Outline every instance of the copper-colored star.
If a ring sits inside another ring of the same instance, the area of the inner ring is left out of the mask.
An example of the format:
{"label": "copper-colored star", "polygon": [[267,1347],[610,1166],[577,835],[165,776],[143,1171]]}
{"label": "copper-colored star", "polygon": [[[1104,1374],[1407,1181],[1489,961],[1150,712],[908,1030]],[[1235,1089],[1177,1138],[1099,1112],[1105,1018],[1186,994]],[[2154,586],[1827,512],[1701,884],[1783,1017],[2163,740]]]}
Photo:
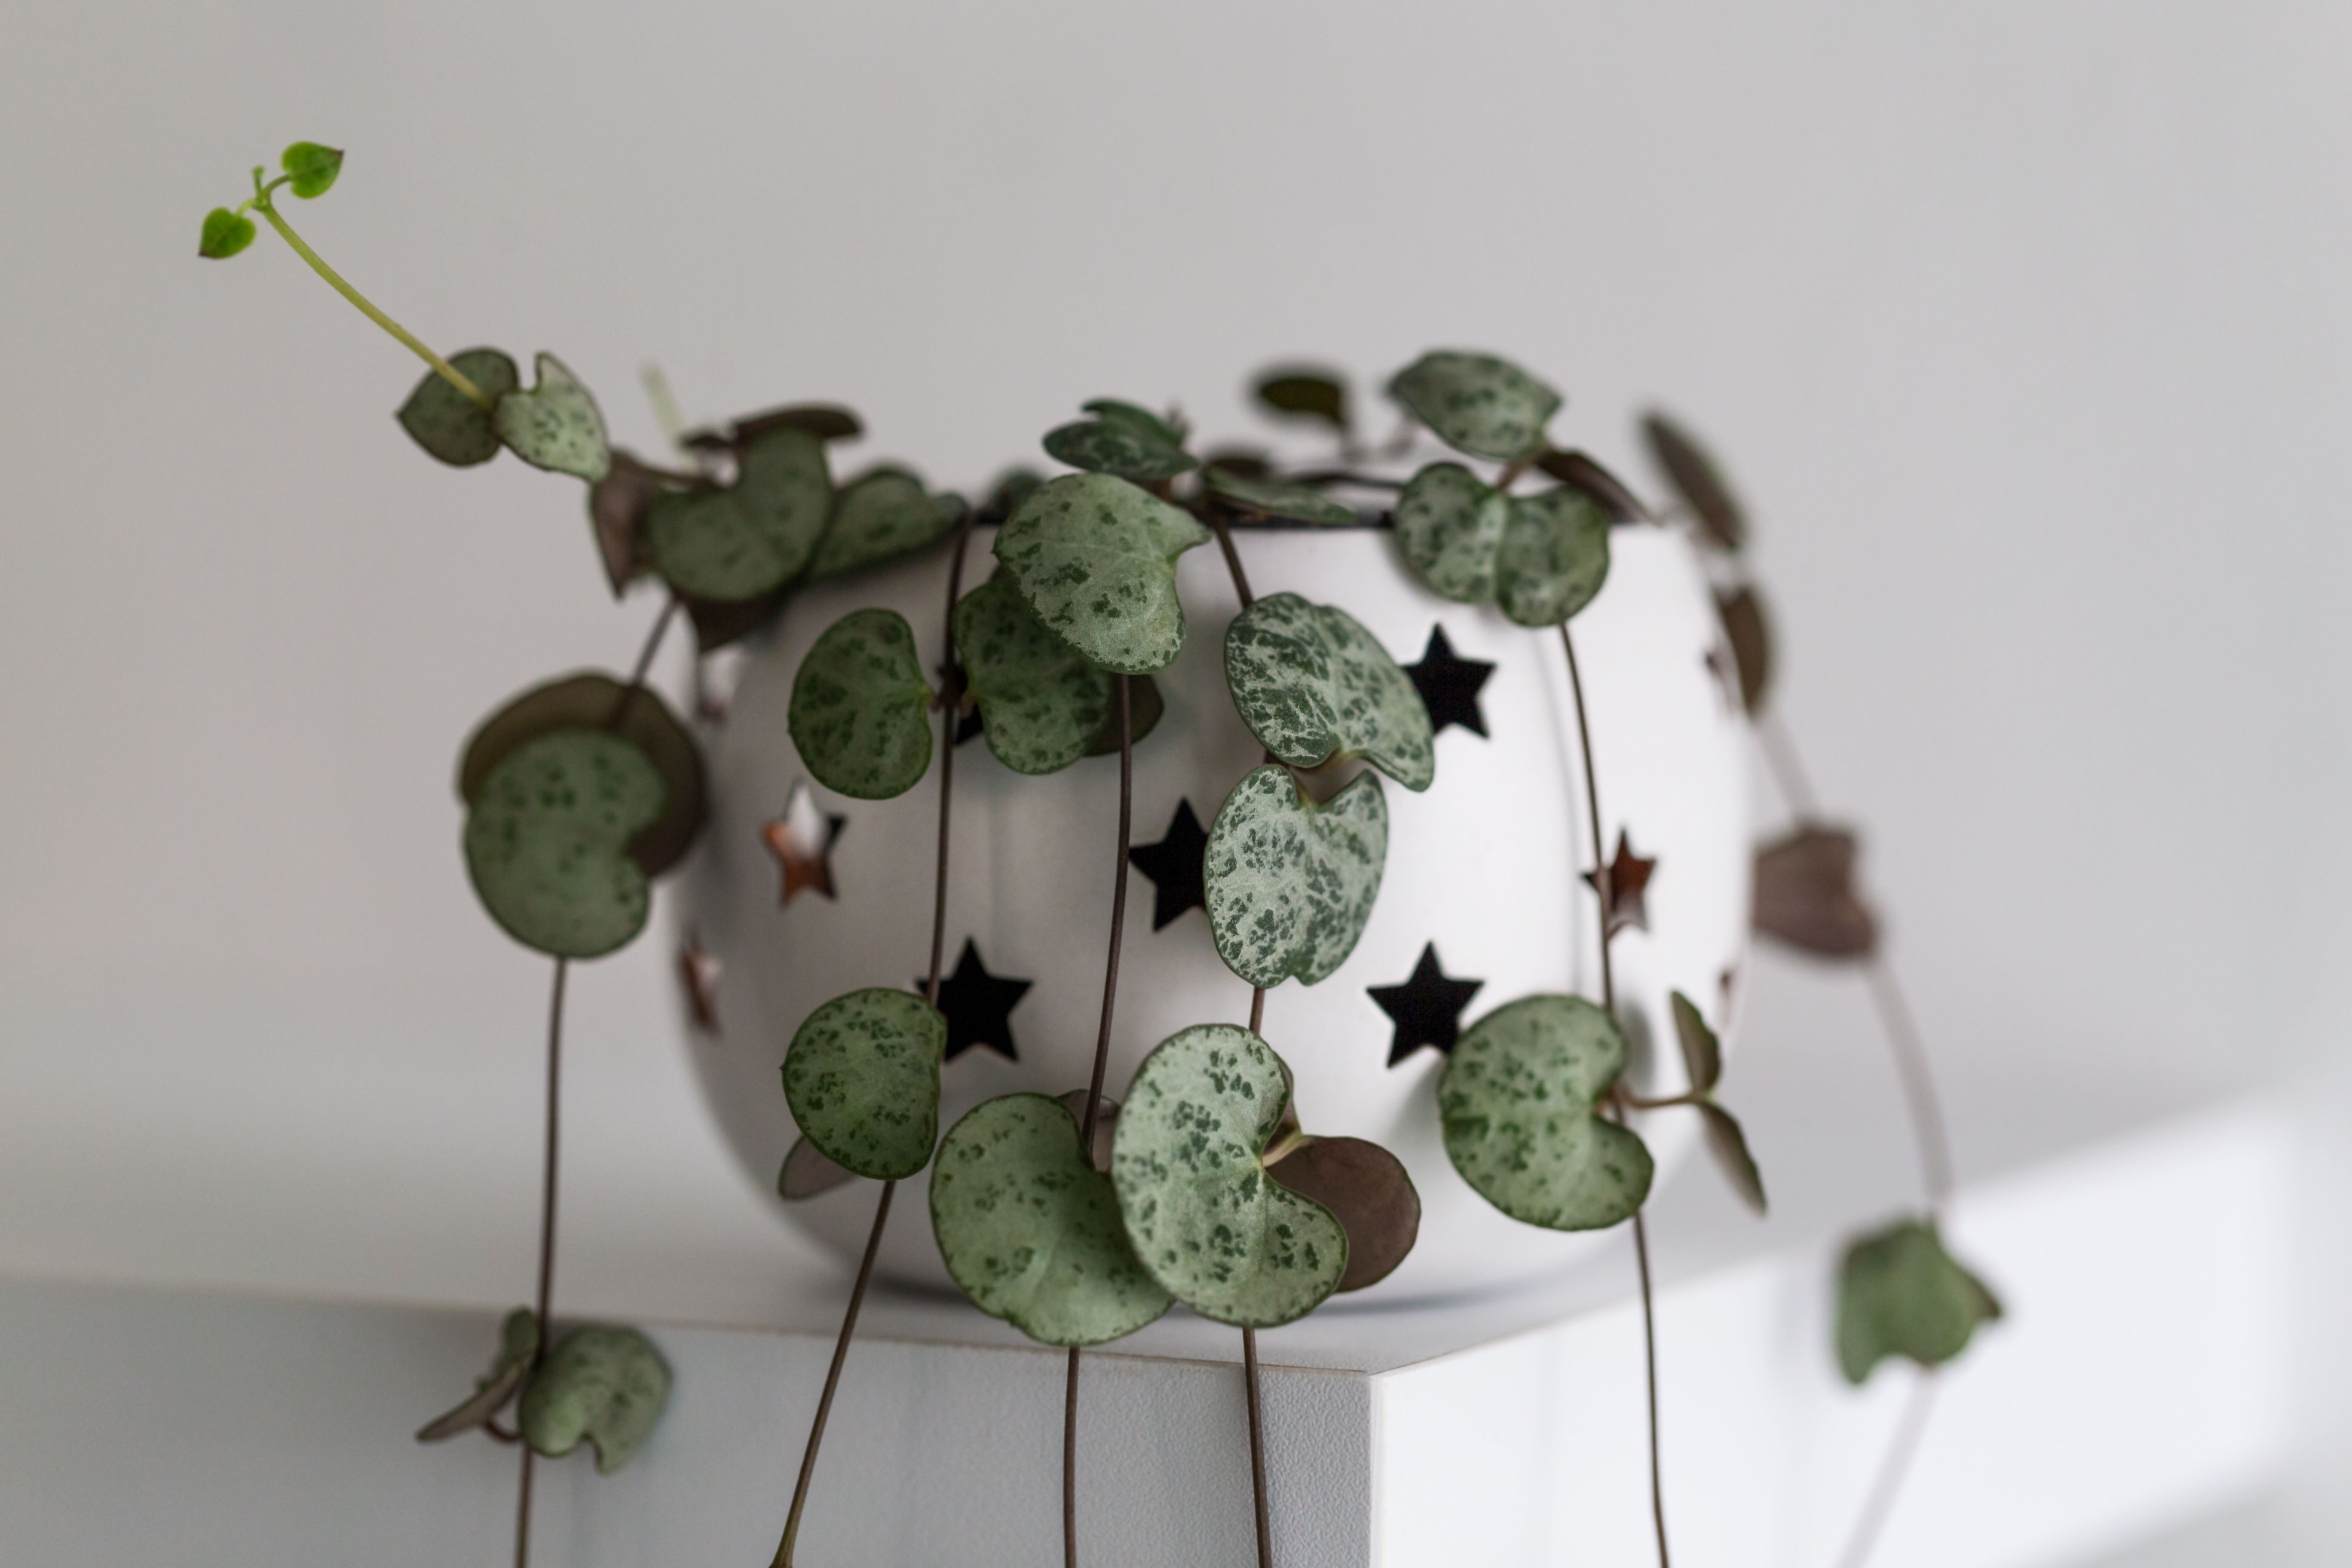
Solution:
{"label": "copper-colored star", "polygon": [[1583,879],[1599,893],[1609,914],[1607,933],[1610,937],[1629,927],[1648,931],[1645,898],[1646,889],[1658,862],[1656,858],[1641,858],[1633,851],[1627,834],[1622,828],[1618,847],[1607,869],[1608,887],[1603,889],[1598,870],[1584,873]]}
{"label": "copper-colored star", "polygon": [[782,879],[780,901],[787,905],[803,891],[815,891],[831,900],[837,897],[829,859],[830,852],[846,820],[845,816],[823,812],[806,781],[793,784],[782,814],[761,827],[761,838],[780,863]]}
{"label": "copper-colored star", "polygon": [[720,960],[704,951],[698,931],[690,927],[677,957],[677,974],[693,1022],[701,1032],[715,1037],[719,1032],[715,996],[716,987],[723,967]]}

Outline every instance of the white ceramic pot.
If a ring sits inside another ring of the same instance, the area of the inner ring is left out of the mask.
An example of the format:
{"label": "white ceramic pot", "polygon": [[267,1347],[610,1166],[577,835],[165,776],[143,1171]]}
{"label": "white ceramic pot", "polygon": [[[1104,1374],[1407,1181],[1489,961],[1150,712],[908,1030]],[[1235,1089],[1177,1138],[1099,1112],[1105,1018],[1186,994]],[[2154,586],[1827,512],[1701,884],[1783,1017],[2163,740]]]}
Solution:
{"label": "white ceramic pot", "polygon": [[[1288,982],[1267,995],[1263,1033],[1292,1067],[1305,1129],[1377,1140],[1403,1159],[1424,1205],[1417,1247],[1388,1280],[1348,1300],[1396,1300],[1476,1290],[1563,1266],[1599,1239],[1527,1227],[1489,1208],[1446,1160],[1433,1100],[1442,1056],[1423,1047],[1391,1065],[1393,1023],[1367,989],[1405,984],[1432,942],[1446,975],[1484,982],[1460,1022],[1537,991],[1599,994],[1598,920],[1574,710],[1559,634],[1514,626],[1492,608],[1444,602],[1411,580],[1385,531],[1245,531],[1235,537],[1255,592],[1293,591],[1347,609],[1410,665],[1441,626],[1458,658],[1495,666],[1476,697],[1486,734],[1454,725],[1438,733],[1435,784],[1419,795],[1389,782],[1391,849],[1375,912],[1349,962],[1314,988]],[[788,1041],[809,1011],[851,988],[917,984],[929,954],[939,770],[898,800],[863,803],[816,791],[824,810],[845,819],[830,852],[836,898],[804,891],[787,905],[761,831],[805,774],[785,726],[793,675],[815,636],[850,609],[883,605],[908,616],[928,668],[939,661],[947,556],[940,551],[889,571],[803,592],[749,658],[713,748],[711,826],[684,884],[684,918],[722,967],[715,994],[719,1028],[688,1047],[716,1114],[739,1157],[770,1188],[794,1136],[778,1072]],[[1616,529],[1606,587],[1572,624],[1596,750],[1606,848],[1622,829],[1657,866],[1647,892],[1648,930],[1622,932],[1614,946],[1616,992],[1646,1093],[1681,1087],[1667,996],[1682,989],[1726,1035],[1746,945],[1750,840],[1742,715],[1708,661],[1721,637],[1695,551],[1679,531]],[[969,937],[990,973],[1034,983],[1008,1016],[1017,1061],[977,1046],[944,1067],[941,1129],[984,1099],[1018,1089],[1059,1093],[1087,1084],[1098,1023],[1117,837],[1118,759],[1092,757],[1047,778],[1013,774],[974,738],[957,753],[945,961],[951,968]],[[1204,826],[1261,753],[1224,690],[1221,645],[1238,600],[1213,543],[1186,554],[1178,573],[1190,627],[1185,650],[1159,678],[1167,716],[1135,751],[1134,841],[1153,845],[1186,800]],[[1107,1088],[1115,1099],[1150,1047],[1185,1025],[1246,1019],[1250,989],[1223,967],[1198,908],[1154,931],[1155,883],[1133,875]],[[881,1248],[880,1272],[905,1284],[948,1286],[927,1219],[926,1174],[906,1184]],[[877,1187],[861,1180],[779,1211],[854,1259],[868,1228]],[[1640,1123],[1664,1174],[1693,1142],[1694,1118],[1668,1110]],[[994,569],[985,531],[971,543],[967,586]]]}

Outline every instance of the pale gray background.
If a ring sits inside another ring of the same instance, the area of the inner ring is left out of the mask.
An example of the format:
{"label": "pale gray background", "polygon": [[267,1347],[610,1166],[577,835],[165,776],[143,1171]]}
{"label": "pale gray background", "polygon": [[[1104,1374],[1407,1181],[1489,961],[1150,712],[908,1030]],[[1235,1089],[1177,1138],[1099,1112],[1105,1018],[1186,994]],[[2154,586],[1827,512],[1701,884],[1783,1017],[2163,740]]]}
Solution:
{"label": "pale gray background", "polygon": [[[368,1254],[402,1213],[398,1161],[349,1169],[352,1141],[516,1125],[541,977],[479,919],[458,870],[447,771],[471,719],[542,672],[627,658],[651,604],[609,605],[568,488],[509,462],[458,475],[420,458],[388,419],[417,369],[264,236],[230,265],[194,258],[197,220],[298,134],[351,149],[341,185],[295,216],[326,255],[432,342],[556,349],[599,390],[622,440],[652,443],[635,373],[658,358],[694,416],[803,396],[841,398],[940,481],[975,484],[1092,394],[1177,399],[1212,431],[1242,427],[1241,377],[1269,355],[1315,354],[1382,372],[1433,342],[1502,348],[1571,392],[1557,433],[1635,468],[1630,415],[1662,397],[1713,436],[1754,508],[1786,651],[1786,702],[1825,795],[1871,825],[1871,867],[1938,1051],[2010,1081],[2113,1085],[2119,1104],[2290,1074],[2342,1105],[2347,878],[2346,528],[2352,13],[2328,5],[532,5],[11,4],[0,20],[1,641],[13,679],[0,696],[0,1265],[18,1271],[209,1279],[222,1249]],[[698,1116],[660,1010],[663,954],[650,942],[582,985],[645,1026],[583,1043],[581,1138],[625,1144],[635,1118]],[[1853,993],[1784,976],[1757,1049],[1853,1055],[1867,1115],[1892,1109]],[[284,1237],[237,1233],[239,1180],[299,1208],[269,1140],[375,1196],[366,1222],[325,1196]],[[2033,1109],[2032,1089],[1956,1106],[1962,1152]],[[2313,1320],[2332,1317],[2341,1221],[2313,1227]],[[520,1136],[484,1172],[486,1192],[529,1181],[534,1148]],[[2315,1391],[2342,1370],[2315,1337]]]}

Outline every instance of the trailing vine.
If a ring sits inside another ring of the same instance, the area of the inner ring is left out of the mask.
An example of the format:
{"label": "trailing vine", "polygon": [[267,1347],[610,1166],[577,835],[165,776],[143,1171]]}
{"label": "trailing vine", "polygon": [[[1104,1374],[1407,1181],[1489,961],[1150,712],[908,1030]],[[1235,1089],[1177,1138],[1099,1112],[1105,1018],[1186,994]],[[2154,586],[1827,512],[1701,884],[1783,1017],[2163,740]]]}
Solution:
{"label": "trailing vine", "polygon": [[[1424,953],[1429,985],[1456,990],[1435,1097],[1447,1157],[1473,1189],[1511,1219],[1558,1231],[1629,1227],[1641,1286],[1653,1521],[1661,1568],[1669,1564],[1646,1205],[1654,1168],[1639,1120],[1688,1109],[1733,1191],[1761,1213],[1765,1186],[1738,1122],[1717,1100],[1722,1053],[1700,1005],[1670,996],[1685,1087],[1646,1098],[1633,1084],[1611,953],[1655,868],[1623,818],[1610,855],[1573,620],[1603,589],[1615,529],[1687,525],[1715,564],[1727,664],[1793,820],[1757,858],[1756,926],[1805,953],[1865,963],[1918,1134],[1926,1206],[1853,1242],[1840,1267],[1835,1356],[1856,1384],[1890,1356],[1916,1363],[1923,1377],[1845,1557],[1864,1559],[1923,1426],[1932,1376],[2000,1306],[1941,1242],[1951,1162],[1917,1030],[1853,880],[1853,835],[1823,821],[1768,692],[1770,652],[1739,508],[1698,445],[1662,416],[1643,426],[1679,505],[1660,515],[1591,457],[1551,443],[1560,394],[1505,359],[1449,350],[1424,354],[1387,384],[1405,425],[1377,450],[1358,436],[1344,384],[1319,371],[1282,369],[1255,384],[1269,413],[1319,423],[1336,438],[1338,467],[1286,473],[1254,455],[1196,455],[1181,419],[1103,398],[1042,438],[1059,477],[1013,471],[977,509],[891,464],[835,482],[828,447],[860,429],[849,410],[800,404],[685,432],[665,383],[648,384],[680,466],[656,466],[609,447],[599,405],[559,359],[541,353],[528,390],[514,358],[489,347],[441,356],[354,289],[287,224],[277,196],[315,199],[337,183],[343,154],[306,141],[253,175],[253,196],[205,217],[199,254],[225,259],[253,243],[257,213],[318,276],[429,367],[396,416],[428,455],[461,468],[504,452],[586,483],[591,537],[614,596],[651,577],[667,595],[627,679],[577,673],[521,692],[475,729],[458,766],[467,877],[494,923],[551,963],[537,1282],[473,1394],[416,1434],[428,1443],[478,1430],[520,1449],[515,1562],[528,1563],[534,1463],[591,1445],[601,1472],[625,1464],[659,1422],[671,1373],[651,1341],[625,1326],[552,1328],[563,1008],[569,966],[627,946],[649,920],[652,881],[685,858],[708,816],[701,749],[647,679],[681,613],[704,654],[768,625],[796,589],[940,548],[949,551],[937,686],[897,611],[859,607],[822,630],[793,673],[787,727],[810,777],[853,800],[903,796],[938,770],[940,802],[927,973],[917,991],[866,987],[828,999],[798,1025],[782,1064],[782,1105],[798,1134],[777,1181],[791,1200],[864,1177],[881,1186],[772,1563],[791,1568],[834,1401],[899,1183],[928,1171],[929,1217],[947,1273],[979,1310],[1065,1351],[1064,1561],[1077,1568],[1081,1352],[1140,1330],[1178,1303],[1241,1332],[1257,1560],[1273,1565],[1256,1334],[1387,1277],[1414,1245],[1421,1203],[1401,1162],[1375,1143],[1303,1129],[1291,1070],[1263,1031],[1268,991],[1328,979],[1353,952],[1379,897],[1389,847],[1388,784],[1420,793],[1436,781],[1433,687],[1340,606],[1253,589],[1235,533],[1260,527],[1385,528],[1421,585],[1559,641],[1575,715],[1601,994],[1521,995],[1452,1032],[1470,993]],[[940,1129],[945,941],[955,747],[974,724],[1008,770],[1035,777],[1116,755],[1118,820],[1100,1018],[1088,1082],[1062,1095],[1004,1094]],[[1234,784],[1200,842],[1199,901],[1219,957],[1251,991],[1246,1025],[1203,1019],[1160,1040],[1115,1100],[1107,1080],[1131,863],[1135,755],[1162,710],[1154,679],[1188,643],[1177,561],[1213,540],[1240,604],[1222,639],[1226,691],[1265,759]],[[803,788],[767,836],[793,891],[829,884],[827,819]],[[690,938],[680,968],[706,1028],[709,962]],[[1427,433],[1456,456],[1383,475]],[[994,571],[967,591],[967,553],[985,529]]]}

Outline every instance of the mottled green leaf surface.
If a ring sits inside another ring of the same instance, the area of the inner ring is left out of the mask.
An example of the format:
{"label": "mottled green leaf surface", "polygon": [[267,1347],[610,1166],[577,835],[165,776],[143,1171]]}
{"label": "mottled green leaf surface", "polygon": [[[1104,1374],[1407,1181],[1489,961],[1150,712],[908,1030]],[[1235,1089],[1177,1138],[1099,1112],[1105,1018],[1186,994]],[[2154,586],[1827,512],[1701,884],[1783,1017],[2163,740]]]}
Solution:
{"label": "mottled green leaf surface", "polygon": [[758,437],[742,449],[736,482],[727,489],[668,492],[654,502],[645,520],[645,542],[656,570],[677,592],[707,601],[730,603],[756,599],[792,580],[808,564],[831,512],[833,495],[823,441],[804,430],[784,426]]}
{"label": "mottled green leaf surface", "polygon": [[953,615],[956,649],[982,715],[986,743],[993,755],[1016,773],[1044,774],[1058,771],[1084,756],[1107,722],[1116,719],[1115,676],[1090,663],[1069,644],[1045,627],[1006,574],[1000,573],[962,598]]}
{"label": "mottled green leaf surface", "polygon": [[498,398],[493,421],[499,437],[523,460],[542,468],[573,475],[592,482],[603,479],[610,467],[604,424],[595,402],[583,384],[554,356],[541,352],[535,359],[537,381],[531,391],[510,391]]}
{"label": "mottled green leaf surface", "polygon": [[821,1005],[803,1022],[788,1048],[782,1068],[783,1089],[795,1123],[808,1142],[840,1166],[859,1175],[889,1181],[913,1175],[929,1160],[938,1133],[939,1076],[948,1029],[943,1016],[912,992],[874,988],[853,992]]}
{"label": "mottled green leaf surface", "polygon": [[1138,1262],[1126,1234],[1111,1177],[1084,1157],[1077,1121],[1060,1100],[1029,1092],[987,1100],[959,1121],[940,1144],[929,1191],[934,1233],[949,1274],[976,1306],[1041,1342],[1066,1346],[1098,1345],[1133,1331],[1164,1314],[1172,1298]]}
{"label": "mottled green leaf surface", "polygon": [[1209,540],[1210,532],[1189,514],[1120,479],[1106,474],[1077,474],[1053,479],[1030,494],[998,533],[993,552],[1045,626],[1097,665],[1116,671],[1142,675],[1167,666],[1182,647],[1186,625],[1177,592],[1174,562],[1182,552]]}
{"label": "mottled green leaf surface", "polygon": [[1424,790],[1433,779],[1434,759],[1432,721],[1412,679],[1369,631],[1343,611],[1285,592],[1258,599],[1230,624],[1223,647],[1227,680],[1237,711],[1271,753],[1295,766],[1313,768],[1337,758],[1362,757],[1412,791]]}
{"label": "mottled green leaf surface", "polygon": [[1496,600],[1508,618],[1525,626],[1542,627],[1562,624],[1580,610],[1599,593],[1610,567],[1609,519],[1603,509],[1586,493],[1567,486],[1511,500],[1511,516],[1501,540],[1495,562]]}
{"label": "mottled green leaf surface", "polygon": [[1450,447],[1475,456],[1506,462],[1530,455],[1545,443],[1545,426],[1562,403],[1559,393],[1508,362],[1488,354],[1453,351],[1429,352],[1391,379],[1389,394]]}
{"label": "mottled green leaf surface", "polygon": [[[454,466],[472,466],[490,459],[502,447],[491,415],[461,394],[436,372],[427,371],[397,412],[398,423],[429,455]],[[450,363],[495,403],[520,385],[520,372],[511,357],[496,348],[478,347],[450,356]]]}
{"label": "mottled green leaf surface", "polygon": [[422,1426],[415,1435],[417,1442],[437,1443],[487,1425],[520,1391],[541,1342],[537,1316],[529,1308],[518,1308],[509,1312],[502,1324],[500,1351],[485,1375],[476,1381],[476,1392],[456,1406]]}
{"label": "mottled green leaf surface", "polygon": [[1171,479],[1197,467],[1197,460],[1181,450],[1182,430],[1145,409],[1113,399],[1095,399],[1084,406],[1091,417],[1057,427],[1044,437],[1043,444],[1048,455],[1075,468],[1148,484]]}
{"label": "mottled green leaf surface", "polygon": [[1252,478],[1234,473],[1219,465],[1206,469],[1205,483],[1213,492],[1239,508],[1273,517],[1327,525],[1343,525],[1354,521],[1354,510],[1312,486],[1284,480]]}
{"label": "mottled green leaf surface", "polygon": [[833,511],[808,568],[812,581],[835,576],[916,552],[954,529],[967,509],[961,497],[951,492],[928,493],[919,477],[902,468],[886,467],[870,470],[845,485],[835,500]]}
{"label": "mottled green leaf surface", "polygon": [[1442,462],[1425,466],[1410,479],[1392,510],[1397,539],[1408,566],[1419,582],[1443,596],[1463,603],[1492,603],[1496,592],[1495,558],[1510,519],[1510,501],[1458,463]]}
{"label": "mottled green leaf surface", "polygon": [[1348,1267],[1348,1241],[1339,1220],[1321,1205],[1280,1185],[1264,1169],[1260,1158],[1282,1120],[1289,1091],[1288,1071],[1266,1042],[1238,1026],[1209,1025],[1184,1029],[1162,1042],[1140,1066],[1121,1108],[1113,1145],[1112,1172],[1126,1227],[1139,1260],[1172,1295],[1206,1317],[1239,1327],[1268,1328],[1305,1316],[1337,1289]]}
{"label": "mottled green leaf surface", "polygon": [[251,220],[226,207],[215,207],[207,214],[202,225],[199,252],[201,258],[217,259],[231,257],[248,247],[256,237],[256,226]]}
{"label": "mottled green leaf surface", "polygon": [[1181,447],[1188,431],[1181,421],[1162,416],[1145,407],[1121,400],[1105,397],[1093,399],[1082,405],[1082,412],[1095,416],[1105,423],[1168,447]]}
{"label": "mottled green leaf surface", "polygon": [[1653,1175],[1652,1157],[1634,1132],[1599,1118],[1594,1110],[1625,1067],[1627,1045],[1620,1027],[1602,1009],[1582,998],[1546,994],[1524,998],[1495,1010],[1461,1036],[1438,1082],[1438,1103],[1448,1156],[1468,1184],[1507,1215],[1557,1231],[1612,1226],[1633,1215],[1646,1196]]}
{"label": "mottled green leaf surface", "polygon": [[1270,764],[1252,771],[1230,793],[1211,830],[1205,850],[1206,905],[1217,950],[1234,973],[1252,985],[1271,987],[1293,976],[1310,985],[1330,975],[1350,954],[1372,910],[1384,868],[1389,827],[1385,798],[1378,775],[1365,773],[1319,807],[1301,792],[1286,768]]}
{"label": "mottled green leaf surface", "polygon": [[1932,1223],[1908,1218],[1853,1243],[1843,1257],[1838,1279],[1836,1347],[1840,1369],[1851,1383],[1861,1384],[1882,1360],[1900,1356],[1925,1367],[1940,1366],[1964,1352],[1979,1325],[2002,1316],[2000,1304],[1980,1280],[1949,1256]]}
{"label": "mottled green leaf surface", "polygon": [[344,152],[315,142],[303,141],[288,145],[281,153],[281,169],[291,177],[289,187],[296,197],[309,199],[323,195],[336,181],[344,159]]}
{"label": "mottled green leaf surface", "polygon": [[573,1451],[583,1439],[593,1446],[598,1473],[608,1474],[625,1466],[650,1436],[666,1407],[672,1382],[671,1369],[649,1339],[635,1329],[588,1325],[572,1331],[554,1346],[523,1393],[518,1424],[526,1441],[541,1456],[559,1458]]}
{"label": "mottled green leaf surface", "polygon": [[662,816],[666,794],[659,772],[640,748],[617,733],[570,729],[542,735],[515,749],[487,775],[467,816],[463,846],[472,883],[491,917],[518,942],[556,957],[593,958],[623,946],[642,930],[650,906],[647,873],[626,853],[631,841]]}
{"label": "mottled green leaf surface", "polygon": [[788,730],[805,766],[819,782],[844,795],[868,799],[891,798],[912,787],[926,773],[931,758],[930,690],[924,680],[911,630],[905,619],[891,610],[870,608],[849,613],[818,637],[796,671],[788,712]]}

